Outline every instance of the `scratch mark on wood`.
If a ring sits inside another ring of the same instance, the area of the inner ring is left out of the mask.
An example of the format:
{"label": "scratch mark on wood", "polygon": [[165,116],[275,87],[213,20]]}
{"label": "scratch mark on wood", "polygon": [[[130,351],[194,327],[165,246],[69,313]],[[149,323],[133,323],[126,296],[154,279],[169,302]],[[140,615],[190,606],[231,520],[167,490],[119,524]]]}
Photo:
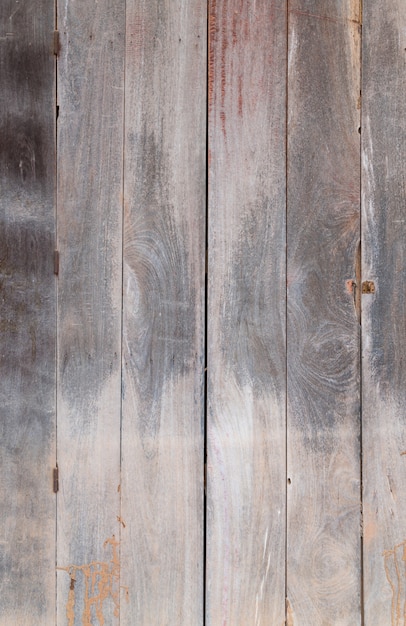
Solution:
{"label": "scratch mark on wood", "polygon": [[92,626],[92,611],[101,626],[106,624],[103,612],[103,605],[110,598],[114,605],[114,616],[119,618],[120,610],[119,595],[121,587],[126,590],[126,595],[128,599],[128,589],[120,586],[120,573],[119,544],[114,535],[105,541],[103,548],[110,547],[112,552],[111,561],[96,561],[83,565],[69,565],[65,567],[58,567],[57,569],[69,573],[70,583],[66,611],[68,626],[74,626],[76,613],[76,601],[75,588],[79,582],[84,582],[85,591],[83,603],[82,626]]}
{"label": "scratch mark on wood", "polygon": [[406,557],[406,540],[396,546],[391,550],[383,552],[384,560],[384,564],[386,576],[392,591],[391,622],[391,626],[406,626],[406,604],[404,596],[406,573],[405,567]]}
{"label": "scratch mark on wood", "polygon": [[301,15],[307,17],[309,17],[325,21],[328,21],[336,23],[352,23],[360,25],[361,24],[360,20],[348,19],[317,14],[315,14],[297,9],[291,9],[288,13],[296,15]]}

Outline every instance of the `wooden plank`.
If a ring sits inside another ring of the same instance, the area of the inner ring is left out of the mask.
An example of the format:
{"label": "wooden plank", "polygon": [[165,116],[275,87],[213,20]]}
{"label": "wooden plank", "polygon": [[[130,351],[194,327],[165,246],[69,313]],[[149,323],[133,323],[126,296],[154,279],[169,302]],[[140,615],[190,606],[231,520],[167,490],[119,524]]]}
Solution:
{"label": "wooden plank", "polygon": [[290,1],[288,89],[289,112],[288,131],[287,276],[288,280],[287,321],[288,374],[287,467],[288,486],[287,515],[287,612],[291,624],[300,624],[353,626],[361,623],[360,588],[361,577],[360,498],[359,326],[353,300],[352,283],[356,276],[355,261],[360,221],[359,203],[360,175],[359,97],[360,93],[360,31],[355,3]]}
{"label": "wooden plank", "polygon": [[286,0],[247,2],[236,0],[212,0],[210,4],[209,147],[208,384],[207,535],[207,625],[237,625],[285,624],[285,360],[285,235],[286,23]]}
{"label": "wooden plank", "polygon": [[121,343],[122,227],[122,177],[124,74],[124,42],[125,26],[124,3],[119,0],[100,0],[95,2],[60,3],[58,17],[60,36],[60,55],[58,61],[58,246],[60,254],[58,312],[58,462],[60,474],[60,491],[58,496],[57,541],[58,576],[58,624],[117,624],[119,611],[120,465]]}
{"label": "wooden plank", "polygon": [[205,205],[206,35],[207,14],[205,2],[191,0],[163,3],[159,0],[127,0],[124,278],[123,359],[123,434],[122,495],[123,501],[122,582],[129,587],[128,602],[122,604],[121,624],[152,626],[156,624],[199,625],[203,619],[203,437]]}
{"label": "wooden plank", "polygon": [[362,223],[363,245],[362,264],[363,280],[375,282],[375,293],[362,296],[362,326],[363,364],[362,387],[363,429],[364,539],[364,575],[365,625],[383,624],[398,626],[406,623],[405,605],[406,573],[405,567],[406,525],[406,499],[403,494],[406,482],[405,375],[406,323],[405,243],[406,231],[405,210],[406,112],[406,83],[405,70],[406,48],[406,4],[401,0],[384,3],[373,0],[365,4],[363,33],[362,142]]}
{"label": "wooden plank", "polygon": [[52,473],[55,462],[55,317],[56,297],[53,261],[55,219],[54,200],[55,177],[55,73],[52,46],[55,15],[53,3],[39,0],[19,4],[10,0],[3,0],[0,5],[0,372],[0,478],[1,491],[0,506],[0,624],[28,626],[53,623],[55,618],[55,497],[52,487]]}

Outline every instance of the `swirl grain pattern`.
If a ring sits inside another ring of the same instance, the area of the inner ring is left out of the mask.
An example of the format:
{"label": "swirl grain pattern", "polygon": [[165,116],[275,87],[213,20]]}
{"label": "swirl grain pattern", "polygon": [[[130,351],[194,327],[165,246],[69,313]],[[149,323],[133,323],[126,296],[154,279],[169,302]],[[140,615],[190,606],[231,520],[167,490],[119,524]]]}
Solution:
{"label": "swirl grain pattern", "polygon": [[292,623],[317,625],[332,624],[354,626],[361,623],[360,474],[359,326],[352,296],[346,288],[346,280],[353,278],[359,230],[360,146],[358,101],[360,92],[360,40],[359,25],[350,3],[332,2],[327,4],[315,1],[306,3],[291,1],[289,19],[288,116],[287,285],[287,361],[288,365],[287,456],[288,495],[287,500],[287,593]]}
{"label": "swirl grain pattern", "polygon": [[124,175],[123,379],[122,466],[122,515],[126,523],[121,542],[121,575],[129,589],[128,600],[121,606],[121,624],[147,626],[162,624],[199,625],[203,622],[204,374],[205,220],[205,167],[207,40],[207,4],[198,0],[183,0],[168,3],[157,0],[127,0]]}

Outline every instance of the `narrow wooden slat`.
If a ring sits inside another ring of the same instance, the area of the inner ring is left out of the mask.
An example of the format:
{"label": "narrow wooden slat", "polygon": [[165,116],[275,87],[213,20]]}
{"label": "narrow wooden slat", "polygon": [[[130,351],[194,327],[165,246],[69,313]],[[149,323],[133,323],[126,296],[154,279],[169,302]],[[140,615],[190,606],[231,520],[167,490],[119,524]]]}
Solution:
{"label": "narrow wooden slat", "polygon": [[361,623],[360,589],[361,576],[360,521],[360,444],[359,379],[359,326],[352,293],[359,226],[360,146],[359,129],[360,61],[360,41],[359,16],[353,2],[302,2],[298,0],[289,2],[288,137],[288,200],[287,204],[288,248],[287,276],[288,288],[287,311],[288,386],[287,455],[288,494],[287,559],[287,612],[291,624],[351,626]]}
{"label": "narrow wooden slat", "polygon": [[76,625],[101,623],[118,624],[119,585],[120,485],[121,316],[122,252],[122,174],[125,7],[121,0],[100,0],[96,2],[60,2],[58,18],[61,48],[58,63],[58,244],[60,255],[58,286],[58,446],[59,484],[57,530],[58,588],[58,624]]}
{"label": "narrow wooden slat", "polygon": [[364,543],[364,574],[365,626],[380,624],[399,626],[406,623],[406,563],[406,499],[404,492],[406,481],[406,418],[405,352],[406,348],[405,198],[406,126],[406,4],[401,0],[393,0],[385,3],[372,0],[364,4],[363,26],[362,151],[362,225],[363,243],[362,266],[363,280],[375,282],[375,293],[362,296],[363,354],[362,399],[363,421]]}
{"label": "narrow wooden slat", "polygon": [[285,255],[286,4],[285,0],[248,2],[237,0],[212,0],[210,4],[209,147],[208,381],[207,538],[207,625],[212,626],[238,626],[285,623]]}
{"label": "narrow wooden slat", "polygon": [[53,4],[44,0],[34,0],[25,4],[6,0],[0,3],[0,344],[0,520],[0,624],[28,626],[55,623],[55,496],[53,492],[52,473],[55,462],[55,318],[56,297],[53,261],[55,218],[54,202],[55,176],[55,73],[52,45],[55,15]]}
{"label": "narrow wooden slat", "polygon": [[122,495],[123,501],[122,584],[128,586],[128,602],[122,602],[121,623],[130,626],[173,624],[188,626],[201,624],[203,617],[203,390],[205,191],[206,46],[206,3],[199,0],[181,0],[164,4],[161,0],[127,0],[126,76],[125,188],[123,363],[123,434]]}

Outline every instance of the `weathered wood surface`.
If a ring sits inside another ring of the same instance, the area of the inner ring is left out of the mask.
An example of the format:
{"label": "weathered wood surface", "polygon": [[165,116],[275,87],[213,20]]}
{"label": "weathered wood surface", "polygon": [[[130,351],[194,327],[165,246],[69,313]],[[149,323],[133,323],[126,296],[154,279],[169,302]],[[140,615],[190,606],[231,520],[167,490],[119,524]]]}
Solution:
{"label": "weathered wood surface", "polygon": [[285,251],[286,1],[248,3],[237,0],[211,0],[209,20],[209,175],[208,352],[207,565],[207,600],[206,623],[210,626],[285,624]]}
{"label": "weathered wood surface", "polygon": [[386,3],[372,0],[364,4],[363,26],[362,147],[362,222],[363,249],[362,262],[363,279],[374,281],[376,292],[362,296],[362,318],[363,372],[362,376],[364,520],[364,574],[365,626],[381,624],[398,626],[406,624],[406,570],[405,566],[406,542],[406,417],[406,370],[405,361],[406,339],[406,298],[405,250],[406,228],[405,202],[406,125],[406,4],[401,0],[392,0]]}
{"label": "weathered wood surface", "polygon": [[3,0],[0,5],[0,338],[0,521],[0,624],[28,626],[55,623],[55,497],[52,486],[52,473],[55,462],[55,323],[56,291],[53,271],[55,163],[55,77],[53,52],[54,4],[41,0],[18,4],[10,0]]}
{"label": "weathered wood surface", "polygon": [[289,28],[288,117],[287,285],[288,410],[287,429],[288,522],[287,531],[287,610],[290,623],[299,624],[354,626],[361,623],[360,474],[359,326],[351,291],[351,282],[355,277],[355,255],[359,236],[360,150],[359,124],[360,66],[360,45],[359,16],[353,2],[290,2]]}
{"label": "weathered wood surface", "polygon": [[[96,2],[59,3],[58,22],[61,49],[58,64],[58,246],[60,253],[60,268],[58,280],[58,384],[57,395],[59,491],[58,498],[57,538],[58,588],[58,624],[118,624],[119,581],[120,492],[121,318],[122,254],[122,176],[124,85],[124,46],[125,26],[124,3],[120,1],[100,0]],[[92,588],[93,579],[98,583]]]}
{"label": "weathered wood surface", "polygon": [[203,416],[204,348],[205,170],[206,103],[206,4],[200,0],[180,0],[175,3],[163,3],[159,0],[127,0],[126,71],[124,262],[123,309],[123,454],[122,474],[123,528],[121,580],[128,588],[128,602],[122,602],[121,624],[151,626],[160,624],[199,625],[203,619],[203,501],[204,425]]}

